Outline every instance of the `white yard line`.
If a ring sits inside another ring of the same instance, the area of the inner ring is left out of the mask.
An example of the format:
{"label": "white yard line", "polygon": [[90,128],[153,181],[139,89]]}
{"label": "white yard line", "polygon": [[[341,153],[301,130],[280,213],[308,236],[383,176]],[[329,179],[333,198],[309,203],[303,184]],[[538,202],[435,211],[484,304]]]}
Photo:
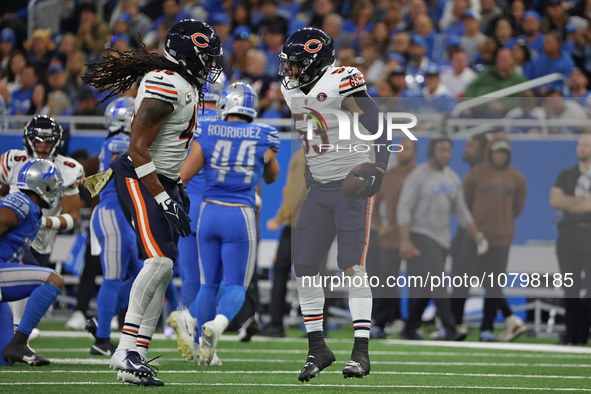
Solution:
{"label": "white yard line", "polygon": [[[548,379],[561,379],[590,380],[591,376],[572,376],[550,375],[535,375],[513,374],[497,374],[475,373],[420,372],[406,372],[384,371],[372,371],[370,375],[410,375],[433,376],[479,377],[517,378]],[[174,374],[212,374],[216,375],[233,374],[256,375],[261,374],[298,374],[300,370],[286,371],[230,371],[208,370],[162,370],[160,375],[168,376]],[[62,370],[51,370],[47,373],[84,374],[92,373],[109,374],[116,374],[111,370],[78,370],[74,371]],[[1,373],[29,373],[40,374],[39,370],[32,371],[4,370]],[[324,370],[321,374],[342,374],[342,371],[328,371]]]}
{"label": "white yard line", "polygon": [[[487,362],[432,362],[410,361],[372,361],[372,364],[381,365],[404,365],[441,366],[475,366],[498,367],[519,367],[538,368],[542,367],[565,368],[591,368],[591,364],[566,364],[544,363],[509,363]],[[111,361],[107,358],[51,358],[51,362],[55,364],[76,365],[107,365]],[[301,360],[277,359],[250,359],[236,358],[230,359],[222,358],[222,363],[235,363],[244,362],[261,364],[278,363],[296,363]],[[183,358],[168,358],[161,361],[187,361]]]}
{"label": "white yard line", "polygon": [[[401,356],[426,356],[449,357],[486,357],[509,358],[538,358],[543,355],[537,354],[511,353],[488,353],[484,352],[480,353],[446,352],[419,352],[370,350],[370,355]],[[59,353],[82,352],[87,353],[90,348],[34,348],[40,353],[46,352]],[[580,359],[591,360],[591,354],[587,355],[569,354],[545,354],[542,356],[546,358],[569,359]],[[234,353],[245,353],[249,354],[253,352],[253,349],[244,349],[226,348],[224,346],[216,348],[216,351],[221,354]],[[178,353],[179,351],[174,348],[150,348],[150,353]],[[297,350],[295,349],[283,349],[279,351],[284,354],[307,354],[308,350],[304,349]],[[271,354],[276,354],[278,349],[256,349],[256,353]],[[333,353],[346,355],[350,354],[350,350],[333,350]]]}
{"label": "white yard line", "polygon": [[[581,347],[544,344],[514,343],[492,343],[470,342],[424,341],[413,341],[386,339],[371,341],[386,344],[404,346],[420,346],[475,349],[500,350],[525,351],[530,351],[573,354],[586,354],[591,356],[591,347]],[[90,334],[85,332],[69,331],[49,331],[43,330],[40,337],[85,338],[93,338]],[[251,341],[258,342],[288,342],[305,343],[305,339],[297,338],[273,338],[254,336]],[[237,335],[222,335],[221,340],[229,342],[238,342]],[[352,343],[352,339],[333,339],[327,338],[328,344],[333,343]],[[164,334],[155,334],[153,338],[159,340],[170,339],[165,337]],[[113,333],[112,336],[115,339],[119,338],[120,333]]]}
{"label": "white yard line", "polygon": [[[364,389],[381,388],[391,388],[428,389],[455,389],[478,390],[498,390],[543,391],[591,391],[591,389],[569,388],[553,388],[521,387],[514,386],[504,387],[482,386],[451,386],[439,385],[435,386],[425,385],[381,385],[359,384],[355,385],[341,384],[282,384],[260,383],[164,383],[168,386],[178,386],[227,387],[275,387],[279,388],[283,387],[330,388],[360,388]],[[62,385],[121,385],[121,383],[115,382],[27,382],[26,385],[47,385],[51,386]],[[24,382],[0,382],[0,386],[22,386]]]}

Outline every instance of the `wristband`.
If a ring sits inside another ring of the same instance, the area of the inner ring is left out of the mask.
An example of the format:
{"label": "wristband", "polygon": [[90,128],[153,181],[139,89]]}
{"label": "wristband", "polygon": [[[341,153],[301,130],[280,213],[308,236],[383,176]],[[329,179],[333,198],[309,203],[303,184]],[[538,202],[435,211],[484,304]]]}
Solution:
{"label": "wristband", "polygon": [[170,198],[170,197],[166,191],[163,191],[156,196],[154,197],[157,203],[160,204]]}
{"label": "wristband", "polygon": [[149,162],[134,169],[137,175],[140,179],[149,174],[155,171],[156,171],[156,167],[152,161]]}
{"label": "wristband", "polygon": [[[50,217],[43,217],[42,220],[42,225],[47,228],[50,228],[54,230],[58,230],[60,226],[60,221],[58,216],[52,216]],[[51,219],[52,223],[52,225],[51,227],[47,227],[47,219]]]}
{"label": "wristband", "polygon": [[61,217],[65,219],[66,223],[66,227],[62,230],[69,230],[73,229],[74,225],[74,220],[70,214],[66,213],[67,214],[62,214]]}

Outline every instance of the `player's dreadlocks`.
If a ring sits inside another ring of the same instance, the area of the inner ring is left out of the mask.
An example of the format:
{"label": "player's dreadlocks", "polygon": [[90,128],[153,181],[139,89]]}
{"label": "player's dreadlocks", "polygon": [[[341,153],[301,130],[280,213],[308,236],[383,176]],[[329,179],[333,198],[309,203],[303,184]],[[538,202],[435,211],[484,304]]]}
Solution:
{"label": "player's dreadlocks", "polygon": [[172,63],[163,56],[159,54],[149,53],[142,42],[138,39],[139,47],[130,51],[122,52],[111,49],[109,53],[99,62],[87,64],[88,68],[88,72],[82,77],[83,82],[96,88],[100,94],[109,90],[109,94],[98,102],[99,104],[120,93],[122,93],[130,89],[137,79],[142,77],[149,72],[158,69],[164,69],[176,72],[184,76],[188,76],[197,87],[199,94],[199,102],[203,106],[204,101],[203,86],[193,77],[187,74],[180,65]]}

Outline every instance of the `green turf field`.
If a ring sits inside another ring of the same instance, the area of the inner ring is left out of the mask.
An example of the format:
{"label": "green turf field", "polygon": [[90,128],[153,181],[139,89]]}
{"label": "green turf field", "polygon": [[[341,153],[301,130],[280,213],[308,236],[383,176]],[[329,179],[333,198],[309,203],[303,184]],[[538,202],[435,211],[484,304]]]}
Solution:
{"label": "green turf field", "polygon": [[296,378],[306,358],[307,346],[305,340],[299,338],[303,331],[291,330],[288,338],[275,340],[256,337],[249,343],[239,343],[233,335],[224,336],[217,348],[223,367],[199,367],[195,364],[184,360],[176,349],[176,341],[168,339],[153,339],[150,357],[162,355],[158,360],[159,376],[165,383],[166,387],[148,388],[125,385],[116,381],[116,373],[108,369],[108,358],[91,356],[88,351],[92,343],[90,335],[79,332],[57,331],[57,325],[41,324],[43,335],[31,346],[53,362],[50,367],[31,367],[21,364],[9,367],[0,367],[0,393],[98,393],[133,390],[157,390],[163,392],[185,392],[282,393],[318,391],[328,393],[377,391],[382,392],[479,392],[578,391],[591,391],[591,348],[555,346],[525,337],[512,344],[481,344],[477,342],[448,343],[416,342],[393,340],[370,340],[371,374],[363,379],[344,379],[341,371],[349,357],[352,345],[350,338],[352,331],[332,332],[327,342],[335,354],[337,362],[308,383],[302,384]]}

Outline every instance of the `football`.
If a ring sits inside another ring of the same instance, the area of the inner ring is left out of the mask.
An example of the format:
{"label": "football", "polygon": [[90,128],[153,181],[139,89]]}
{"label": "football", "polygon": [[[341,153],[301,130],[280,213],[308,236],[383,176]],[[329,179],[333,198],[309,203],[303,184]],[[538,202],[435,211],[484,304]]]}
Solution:
{"label": "football", "polygon": [[341,194],[348,197],[357,197],[358,192],[366,185],[366,179],[353,175],[353,172],[365,170],[374,167],[373,163],[368,162],[359,165],[353,168],[346,177],[342,185],[341,190]]}

